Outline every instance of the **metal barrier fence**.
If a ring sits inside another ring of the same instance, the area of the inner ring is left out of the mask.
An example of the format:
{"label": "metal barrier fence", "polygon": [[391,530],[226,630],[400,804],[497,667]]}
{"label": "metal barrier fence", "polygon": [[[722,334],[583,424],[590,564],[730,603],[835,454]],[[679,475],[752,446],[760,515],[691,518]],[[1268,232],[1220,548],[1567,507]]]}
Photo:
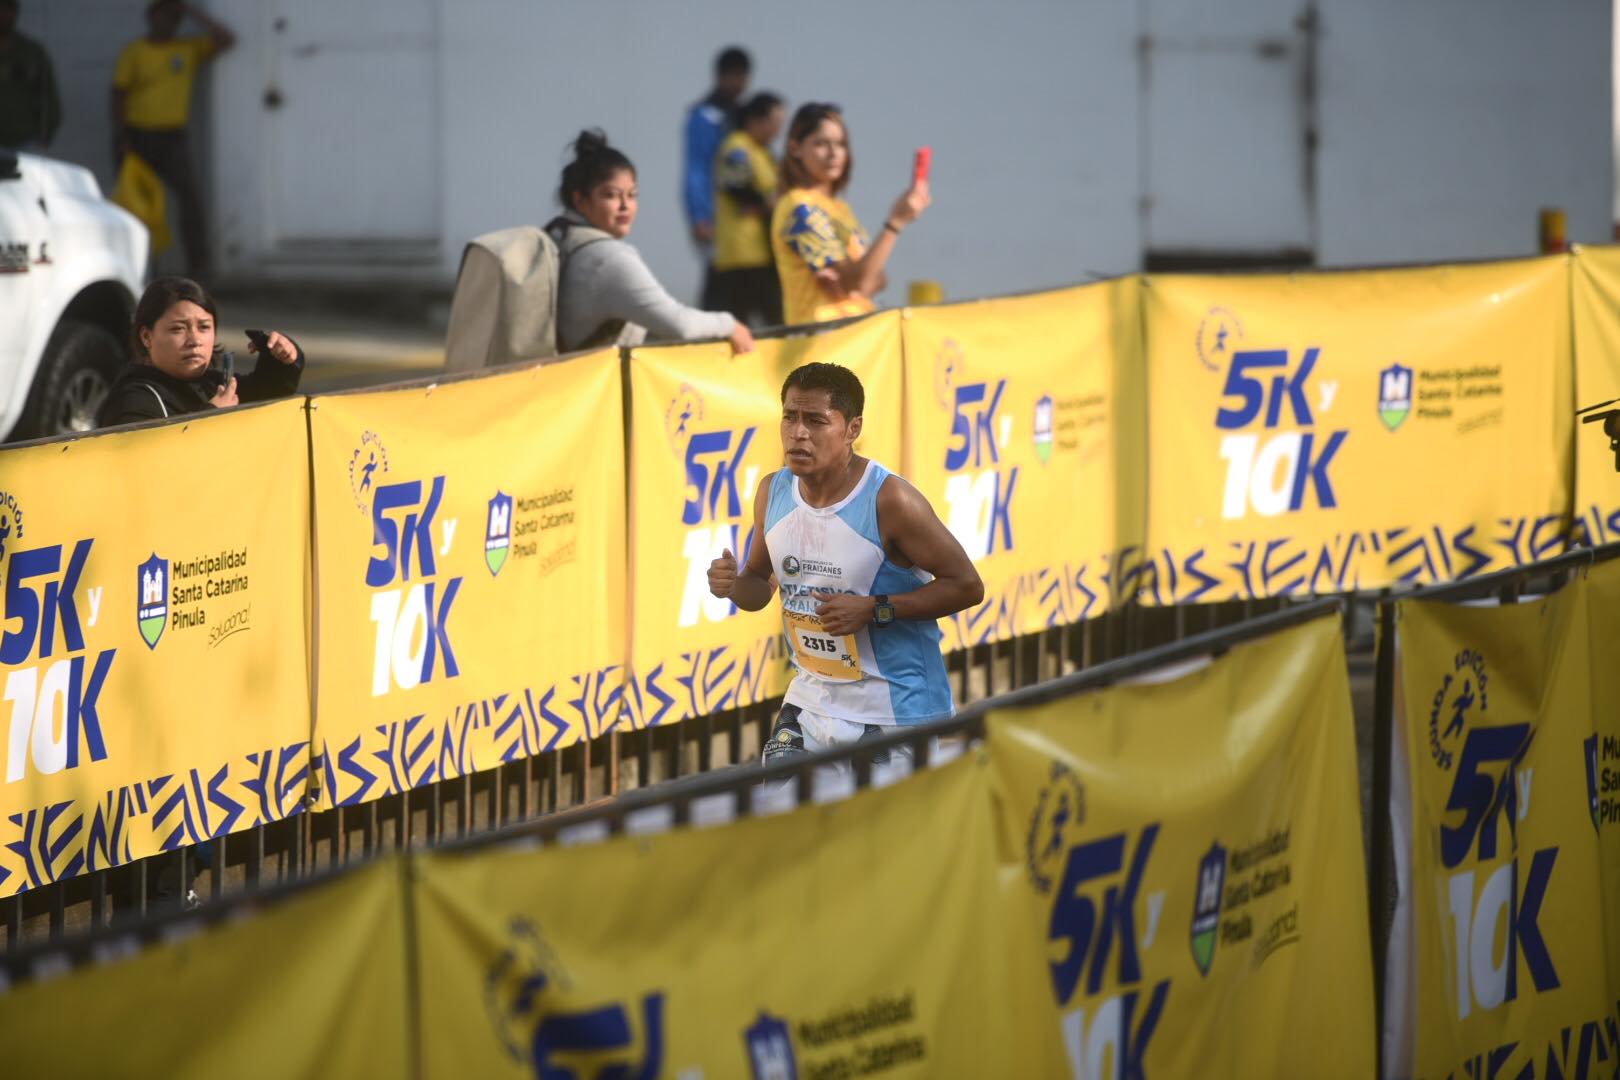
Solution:
{"label": "metal barrier fence", "polygon": [[[487,771],[442,781],[358,805],[298,814],[199,845],[92,872],[0,900],[6,954],[38,941],[54,942],[116,924],[140,922],[168,908],[217,904],[231,895],[258,893],[389,851],[404,851],[468,838],[600,802],[627,791],[699,775],[756,758],[780,704],[774,700],[651,729],[611,731],[595,739]],[[1177,608],[1151,608],[1128,603],[1091,620],[949,654],[945,660],[957,701],[965,706],[1133,656],[1298,603],[1279,599]]]}
{"label": "metal barrier fence", "polygon": [[[1341,610],[1342,600],[1329,599],[1300,604],[1268,603],[1275,610],[1097,661],[1056,677],[980,697],[946,721],[904,729],[827,752],[765,766],[756,762],[717,767],[593,802],[583,801],[526,819],[514,818],[479,829],[459,823],[457,835],[429,840],[451,850],[515,842],[580,842],[626,832],[654,831],[695,822],[711,823],[835,797],[869,786],[880,773],[879,763],[897,747],[910,747],[914,770],[951,758],[983,734],[985,718],[992,709],[1036,704],[1102,687],[1197,656],[1216,655],[1233,646]],[[172,934],[222,922],[293,895],[347,871],[350,859],[333,850],[323,863],[306,854],[295,870],[251,889],[238,890],[188,911],[173,903],[129,917],[95,923],[80,932],[26,941],[0,956],[0,988],[128,954]],[[970,675],[973,658],[954,657],[953,676]],[[365,846],[362,857],[411,845],[378,843]],[[1025,639],[1023,655],[1052,656],[1035,640]],[[1085,638],[1078,626],[1072,635],[1050,632],[1035,638]],[[1221,623],[1223,612],[1201,612],[1205,621]],[[503,785],[492,779],[483,794],[499,793]],[[1185,626],[1185,618],[1163,620],[1172,629]],[[834,776],[827,768],[845,763],[852,767]],[[999,652],[1012,656],[1016,642],[1010,642]],[[730,729],[711,735],[730,742]],[[1232,605],[1231,615],[1241,616],[1243,605]],[[425,790],[416,794],[438,801]],[[335,811],[308,820],[332,817]]]}
{"label": "metal barrier fence", "polygon": [[1575,571],[1620,557],[1620,542],[1595,548],[1581,548],[1548,560],[1463,581],[1433,586],[1379,598],[1376,614],[1375,681],[1371,811],[1373,816],[1368,874],[1377,1030],[1383,1031],[1385,981],[1388,943],[1398,899],[1395,875],[1393,825],[1390,814],[1393,782],[1391,757],[1396,693],[1396,606],[1403,601],[1475,602],[1488,600],[1507,605],[1548,595],[1567,585]]}
{"label": "metal barrier fence", "polygon": [[[952,654],[947,667],[964,706],[951,720],[904,730],[829,752],[765,766],[752,762],[774,714],[773,702],[734,710],[667,728],[611,733],[592,743],[357,807],[304,815],[214,844],[218,864],[243,870],[243,881],[226,890],[214,874],[210,901],[191,911],[174,902],[136,904],[115,911],[107,906],[119,869],[61,884],[45,912],[45,931],[16,936],[24,896],[14,899],[8,922],[8,948],[0,957],[0,987],[128,954],[155,941],[239,916],[342,874],[351,864],[383,853],[434,845],[463,850],[508,843],[574,843],[699,823],[708,824],[842,796],[883,779],[882,761],[898,746],[910,747],[915,770],[957,754],[983,736],[985,718],[992,709],[1034,704],[1095,689],[1340,611],[1349,637],[1355,640],[1357,597],[1298,602],[1284,600],[1183,609],[1122,608],[1092,622]],[[1394,733],[1396,608],[1404,600],[1519,602],[1553,593],[1583,568],[1620,557],[1619,543],[1461,582],[1377,597],[1370,796],[1365,807],[1369,831],[1368,882],[1377,1030],[1383,1032],[1385,956],[1394,908],[1391,748]],[[146,889],[165,859],[185,870],[184,851],[121,869]],[[92,918],[67,934],[64,905],[89,902]],[[88,885],[88,902],[70,891]]]}

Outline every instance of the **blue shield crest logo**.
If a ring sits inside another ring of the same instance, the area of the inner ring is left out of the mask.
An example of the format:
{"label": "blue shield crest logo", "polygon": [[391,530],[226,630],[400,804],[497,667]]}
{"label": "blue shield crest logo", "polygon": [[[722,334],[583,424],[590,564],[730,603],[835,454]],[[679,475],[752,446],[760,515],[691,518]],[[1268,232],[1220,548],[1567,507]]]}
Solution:
{"label": "blue shield crest logo", "polygon": [[510,539],[513,505],[513,498],[498,491],[488,504],[485,550],[486,562],[492,576],[498,575],[507,558],[510,548]]}
{"label": "blue shield crest logo", "polygon": [[1201,860],[1197,874],[1195,906],[1191,929],[1191,946],[1193,957],[1202,975],[1208,975],[1215,949],[1222,901],[1227,852],[1219,843],[1212,843],[1210,850]]}
{"label": "blue shield crest logo", "polygon": [[1598,736],[1594,734],[1583,741],[1583,745],[1589,801],[1589,809],[1595,829],[1600,829],[1600,808],[1598,784]]}
{"label": "blue shield crest logo", "polygon": [[788,1025],[783,1019],[771,1016],[761,1011],[756,1021],[743,1032],[753,1080],[797,1080],[796,1061]]}
{"label": "blue shield crest logo", "polygon": [[1391,432],[1397,429],[1411,410],[1413,370],[1396,362],[1379,373],[1379,396],[1378,407],[1380,419]]}
{"label": "blue shield crest logo", "polygon": [[138,626],[142,637],[150,649],[154,649],[165,628],[168,614],[167,598],[169,594],[169,561],[154,554],[137,568],[137,610]]}

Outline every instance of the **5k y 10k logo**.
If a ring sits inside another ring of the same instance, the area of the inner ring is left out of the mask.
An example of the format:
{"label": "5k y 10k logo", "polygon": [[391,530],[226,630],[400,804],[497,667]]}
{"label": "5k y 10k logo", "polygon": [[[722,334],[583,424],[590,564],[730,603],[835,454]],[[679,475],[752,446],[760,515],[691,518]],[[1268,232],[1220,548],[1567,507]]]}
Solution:
{"label": "5k y 10k logo", "polygon": [[[432,680],[437,672],[447,679],[460,675],[449,634],[449,618],[463,579],[459,575],[445,581],[433,580],[437,574],[433,527],[444,494],[445,477],[433,477],[425,498],[421,480],[380,485],[372,502],[373,552],[366,569],[365,584],[380,591],[372,595],[370,618],[376,625],[372,689],[373,696],[381,696],[396,687],[405,691]],[[447,555],[454,540],[456,520],[442,521],[442,542],[437,554]],[[396,580],[411,584],[389,589]]]}
{"label": "5k y 10k logo", "polygon": [[[1237,432],[1223,437],[1219,456],[1228,463],[1222,503],[1223,519],[1242,519],[1251,511],[1267,517],[1301,510],[1312,502],[1323,508],[1337,507],[1330,469],[1348,434],[1347,430],[1318,431],[1310,397],[1310,382],[1321,350],[1309,346],[1294,365],[1287,350],[1246,350],[1233,352],[1215,421],[1218,430]],[[1325,412],[1332,407],[1338,384],[1327,382],[1317,384],[1316,409]],[[1243,431],[1260,420],[1264,434]],[[1292,425],[1301,430],[1277,430]]]}

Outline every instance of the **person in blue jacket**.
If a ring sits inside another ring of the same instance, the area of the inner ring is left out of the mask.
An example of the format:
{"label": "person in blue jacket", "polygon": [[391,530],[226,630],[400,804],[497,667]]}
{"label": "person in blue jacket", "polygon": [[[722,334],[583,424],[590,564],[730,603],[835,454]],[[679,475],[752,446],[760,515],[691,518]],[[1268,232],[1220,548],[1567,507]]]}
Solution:
{"label": "person in blue jacket", "polygon": [[683,172],[683,202],[691,235],[705,262],[705,273],[700,307],[710,310],[717,309],[712,261],[712,245],[714,233],[714,161],[721,142],[735,125],[737,107],[749,84],[752,67],[750,55],[740,47],[732,46],[721,51],[715,60],[715,82],[712,91],[688,110],[685,128],[685,166]]}

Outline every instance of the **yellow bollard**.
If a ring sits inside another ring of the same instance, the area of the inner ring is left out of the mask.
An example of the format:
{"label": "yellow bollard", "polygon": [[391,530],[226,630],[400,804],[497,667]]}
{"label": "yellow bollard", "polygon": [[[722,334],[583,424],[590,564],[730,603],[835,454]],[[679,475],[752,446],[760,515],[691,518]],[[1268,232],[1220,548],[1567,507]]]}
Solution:
{"label": "yellow bollard", "polygon": [[1539,218],[1540,249],[1543,254],[1561,253],[1567,250],[1567,223],[1565,211],[1561,208],[1550,207],[1540,209]]}
{"label": "yellow bollard", "polygon": [[942,285],[937,281],[925,280],[914,280],[909,283],[908,305],[915,306],[942,302],[944,298]]}

